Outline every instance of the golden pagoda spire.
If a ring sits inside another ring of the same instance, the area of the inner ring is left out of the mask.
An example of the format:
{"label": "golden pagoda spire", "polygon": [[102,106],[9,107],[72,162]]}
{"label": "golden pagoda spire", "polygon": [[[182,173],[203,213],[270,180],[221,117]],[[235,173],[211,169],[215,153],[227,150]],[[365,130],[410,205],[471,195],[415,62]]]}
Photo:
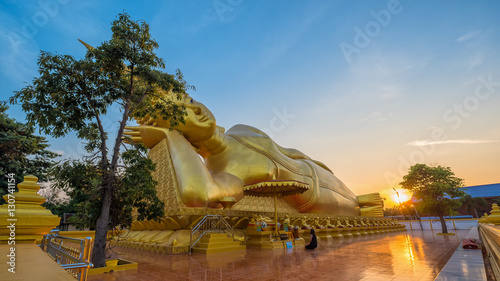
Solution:
{"label": "golden pagoda spire", "polygon": [[36,192],[41,188],[37,182],[38,178],[32,175],[26,175],[23,182],[17,185],[19,191],[6,194],[2,197],[8,203],[0,206],[0,244],[8,243],[10,245],[21,243],[34,243],[41,240],[45,234],[49,233],[54,227],[58,226],[60,222],[60,218],[44,207],[40,206],[47,200]]}

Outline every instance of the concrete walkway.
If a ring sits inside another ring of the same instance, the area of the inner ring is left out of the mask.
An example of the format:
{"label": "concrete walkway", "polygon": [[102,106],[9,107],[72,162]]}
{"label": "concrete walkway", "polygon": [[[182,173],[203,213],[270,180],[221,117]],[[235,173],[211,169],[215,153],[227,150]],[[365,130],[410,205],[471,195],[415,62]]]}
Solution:
{"label": "concrete walkway", "polygon": [[[479,281],[487,280],[482,253],[480,249],[463,249],[461,243],[460,245],[435,280],[440,281]],[[473,238],[479,240],[478,228],[474,226],[466,236],[466,238]]]}
{"label": "concrete walkway", "polygon": [[[1,258],[0,269],[0,280],[4,281],[26,281],[30,280],[51,281],[75,281],[75,278],[62,268],[46,253],[41,250],[35,243],[31,244],[17,244],[14,246],[10,246],[6,244],[0,245],[0,254]],[[11,267],[7,264],[8,258],[7,256],[10,251],[10,247],[15,247],[15,274],[7,270]]]}

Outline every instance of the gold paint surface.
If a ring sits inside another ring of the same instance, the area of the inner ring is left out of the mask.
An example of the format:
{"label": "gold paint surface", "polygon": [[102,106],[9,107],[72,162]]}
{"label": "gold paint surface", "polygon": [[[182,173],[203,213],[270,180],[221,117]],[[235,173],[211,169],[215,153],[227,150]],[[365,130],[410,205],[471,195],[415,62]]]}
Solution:
{"label": "gold paint surface", "polygon": [[[278,212],[326,214],[351,216],[360,214],[360,205],[357,198],[342,181],[337,178],[330,169],[320,162],[312,159],[300,151],[279,146],[268,135],[256,128],[245,125],[236,125],[226,132],[224,128],[217,126],[214,115],[202,104],[185,95],[184,99],[177,103],[186,107],[185,123],[174,128],[180,132],[171,130],[169,122],[161,118],[153,119],[149,116],[137,120],[141,126],[128,127],[126,134],[134,141],[143,142],[150,150],[149,157],[158,165],[153,177],[159,182],[158,195],[166,204],[166,211],[186,208],[222,208],[221,201],[226,197],[233,197],[237,203],[227,209],[245,211],[270,211],[266,206],[266,198],[250,199],[243,192],[243,187],[272,180],[295,181],[301,182],[309,186],[309,190],[301,194],[280,198],[278,206]],[[378,209],[372,208],[364,211],[362,206],[361,211],[364,215],[380,216]],[[376,207],[380,204],[376,196],[372,196],[372,202],[366,207]],[[366,197],[362,202],[369,201]]]}

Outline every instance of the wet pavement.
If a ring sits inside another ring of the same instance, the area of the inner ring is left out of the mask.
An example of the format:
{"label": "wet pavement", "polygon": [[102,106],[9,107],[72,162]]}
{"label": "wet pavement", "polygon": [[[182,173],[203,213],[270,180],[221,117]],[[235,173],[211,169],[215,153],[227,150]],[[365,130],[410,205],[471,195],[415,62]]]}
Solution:
{"label": "wet pavement", "polygon": [[429,230],[406,231],[357,237],[326,242],[320,241],[317,249],[311,251],[303,249],[260,250],[252,248],[243,251],[205,255],[199,254],[168,255],[117,247],[113,249],[122,258],[138,262],[138,269],[89,276],[88,281],[120,280],[145,280],[149,281],[164,280],[329,280],[423,280],[434,280],[470,230],[457,230],[455,236],[440,236]]}

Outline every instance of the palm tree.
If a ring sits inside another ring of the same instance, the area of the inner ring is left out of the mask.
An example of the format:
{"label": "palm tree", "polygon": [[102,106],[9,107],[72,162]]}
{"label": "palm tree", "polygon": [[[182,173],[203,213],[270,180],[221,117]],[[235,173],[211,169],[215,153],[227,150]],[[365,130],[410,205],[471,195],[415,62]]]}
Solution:
{"label": "palm tree", "polygon": [[462,204],[464,207],[465,211],[469,214],[471,214],[471,211],[473,203],[473,199],[470,194],[465,194],[460,200]]}
{"label": "palm tree", "polygon": [[406,215],[407,213],[410,217],[410,220],[412,215],[411,214],[412,204],[411,200],[407,200],[409,201],[399,202],[399,205],[396,205],[395,204],[394,209],[400,211],[403,216],[405,221],[406,219]]}
{"label": "palm tree", "polygon": [[477,198],[473,198],[473,204],[476,217],[478,218],[480,217],[478,214],[478,210],[482,212],[488,207],[488,203],[487,202],[484,198],[480,197],[475,197]]}
{"label": "palm tree", "polygon": [[468,214],[470,214],[473,212],[470,210],[473,210],[476,218],[479,218],[478,212],[478,209],[481,210],[487,206],[487,203],[485,199],[481,197],[476,197],[474,198],[470,196],[472,195],[466,194],[460,200],[461,202]]}
{"label": "palm tree", "polygon": [[494,199],[492,203],[495,203],[500,206],[500,197],[498,197]]}

